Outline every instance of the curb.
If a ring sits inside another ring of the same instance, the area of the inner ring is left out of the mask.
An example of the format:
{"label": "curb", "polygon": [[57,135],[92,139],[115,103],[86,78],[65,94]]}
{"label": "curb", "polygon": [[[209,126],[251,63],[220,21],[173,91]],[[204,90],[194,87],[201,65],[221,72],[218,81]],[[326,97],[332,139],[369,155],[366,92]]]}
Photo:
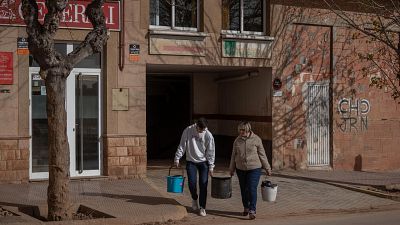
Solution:
{"label": "curb", "polygon": [[370,190],[353,185],[346,184],[342,184],[337,182],[326,180],[315,178],[306,177],[300,176],[296,176],[283,174],[275,173],[274,176],[285,178],[296,179],[311,181],[328,184],[331,185],[349,190],[350,190],[371,195],[377,197],[388,199],[395,201],[399,201],[400,203],[400,195],[394,195],[380,192],[376,191]]}
{"label": "curb", "polygon": [[[175,205],[176,208],[175,215],[168,215],[165,217],[163,217],[162,221],[151,221],[154,222],[167,222],[171,220],[181,220],[186,217],[187,217],[188,213],[187,212],[186,207],[183,206],[179,204],[180,205]],[[165,198],[169,198],[170,199],[171,197],[159,190],[157,186],[148,179],[147,178],[143,178],[143,182],[144,181],[152,188],[163,197]]]}

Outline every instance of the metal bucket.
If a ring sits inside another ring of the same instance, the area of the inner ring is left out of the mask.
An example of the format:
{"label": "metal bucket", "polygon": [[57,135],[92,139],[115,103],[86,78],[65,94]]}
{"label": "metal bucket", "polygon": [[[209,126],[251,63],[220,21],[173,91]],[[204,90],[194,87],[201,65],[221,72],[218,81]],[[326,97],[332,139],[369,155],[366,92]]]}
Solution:
{"label": "metal bucket", "polygon": [[211,183],[211,197],[219,199],[224,199],[231,198],[232,194],[232,177],[218,177],[212,176]]}
{"label": "metal bucket", "polygon": [[265,180],[267,181],[263,181],[261,187],[262,200],[265,201],[270,202],[274,202],[276,199],[278,186],[277,184],[273,184],[269,181]]}

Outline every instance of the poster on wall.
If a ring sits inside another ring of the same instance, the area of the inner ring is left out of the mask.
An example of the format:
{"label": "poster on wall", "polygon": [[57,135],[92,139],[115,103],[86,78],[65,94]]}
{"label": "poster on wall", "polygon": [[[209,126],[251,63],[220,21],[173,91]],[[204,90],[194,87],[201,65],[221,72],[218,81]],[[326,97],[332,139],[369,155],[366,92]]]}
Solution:
{"label": "poster on wall", "polygon": [[129,47],[129,60],[135,62],[139,61],[140,47],[140,45],[138,44],[130,44]]}
{"label": "poster on wall", "polygon": [[13,53],[11,52],[0,52],[0,85],[9,85],[13,84]]}

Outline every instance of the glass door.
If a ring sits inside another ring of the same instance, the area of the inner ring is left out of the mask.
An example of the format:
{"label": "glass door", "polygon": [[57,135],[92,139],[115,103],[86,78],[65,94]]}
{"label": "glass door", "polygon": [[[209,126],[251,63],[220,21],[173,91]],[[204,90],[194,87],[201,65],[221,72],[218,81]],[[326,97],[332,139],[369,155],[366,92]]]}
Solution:
{"label": "glass door", "polygon": [[[70,150],[70,173],[71,177],[84,176],[97,176],[101,174],[101,144],[100,140],[101,128],[101,110],[100,69],[95,69],[83,68],[81,69],[74,69],[67,79],[66,92],[67,133]],[[30,109],[31,126],[30,127],[31,138],[30,165],[30,179],[44,179],[48,178],[48,134],[46,104],[46,90],[44,82],[39,75],[39,68],[34,68],[30,67],[30,90],[31,94]]]}
{"label": "glass door", "polygon": [[70,142],[71,156],[71,166],[70,170],[71,176],[93,176],[100,175],[101,162],[100,139],[100,130],[101,126],[100,119],[100,72],[95,69],[85,69],[87,70],[75,69],[67,80],[67,96],[75,96],[67,99],[68,123],[67,129]]}
{"label": "glass door", "polygon": [[40,78],[39,72],[39,68],[30,68],[30,91],[31,95],[30,102],[30,122],[31,120],[30,129],[31,138],[30,143],[31,148],[30,155],[30,177],[34,179],[40,179],[48,177],[48,126],[46,106],[46,94],[45,81]]}

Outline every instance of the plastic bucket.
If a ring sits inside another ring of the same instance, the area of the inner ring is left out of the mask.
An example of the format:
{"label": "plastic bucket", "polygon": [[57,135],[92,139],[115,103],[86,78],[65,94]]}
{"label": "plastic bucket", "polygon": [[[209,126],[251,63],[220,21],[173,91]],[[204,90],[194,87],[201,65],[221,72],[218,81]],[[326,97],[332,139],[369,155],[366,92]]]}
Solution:
{"label": "plastic bucket", "polygon": [[231,198],[232,194],[232,184],[231,180],[232,180],[230,176],[228,177],[218,177],[212,176],[211,183],[211,197],[219,199],[224,199]]}
{"label": "plastic bucket", "polygon": [[262,197],[263,201],[272,202],[274,202],[276,199],[278,186],[276,185],[269,187],[265,186],[261,187]]}
{"label": "plastic bucket", "polygon": [[171,175],[171,171],[172,167],[169,168],[169,173],[167,177],[167,192],[174,193],[182,193],[183,191],[185,177],[183,175],[184,173],[182,168],[182,175]]}

